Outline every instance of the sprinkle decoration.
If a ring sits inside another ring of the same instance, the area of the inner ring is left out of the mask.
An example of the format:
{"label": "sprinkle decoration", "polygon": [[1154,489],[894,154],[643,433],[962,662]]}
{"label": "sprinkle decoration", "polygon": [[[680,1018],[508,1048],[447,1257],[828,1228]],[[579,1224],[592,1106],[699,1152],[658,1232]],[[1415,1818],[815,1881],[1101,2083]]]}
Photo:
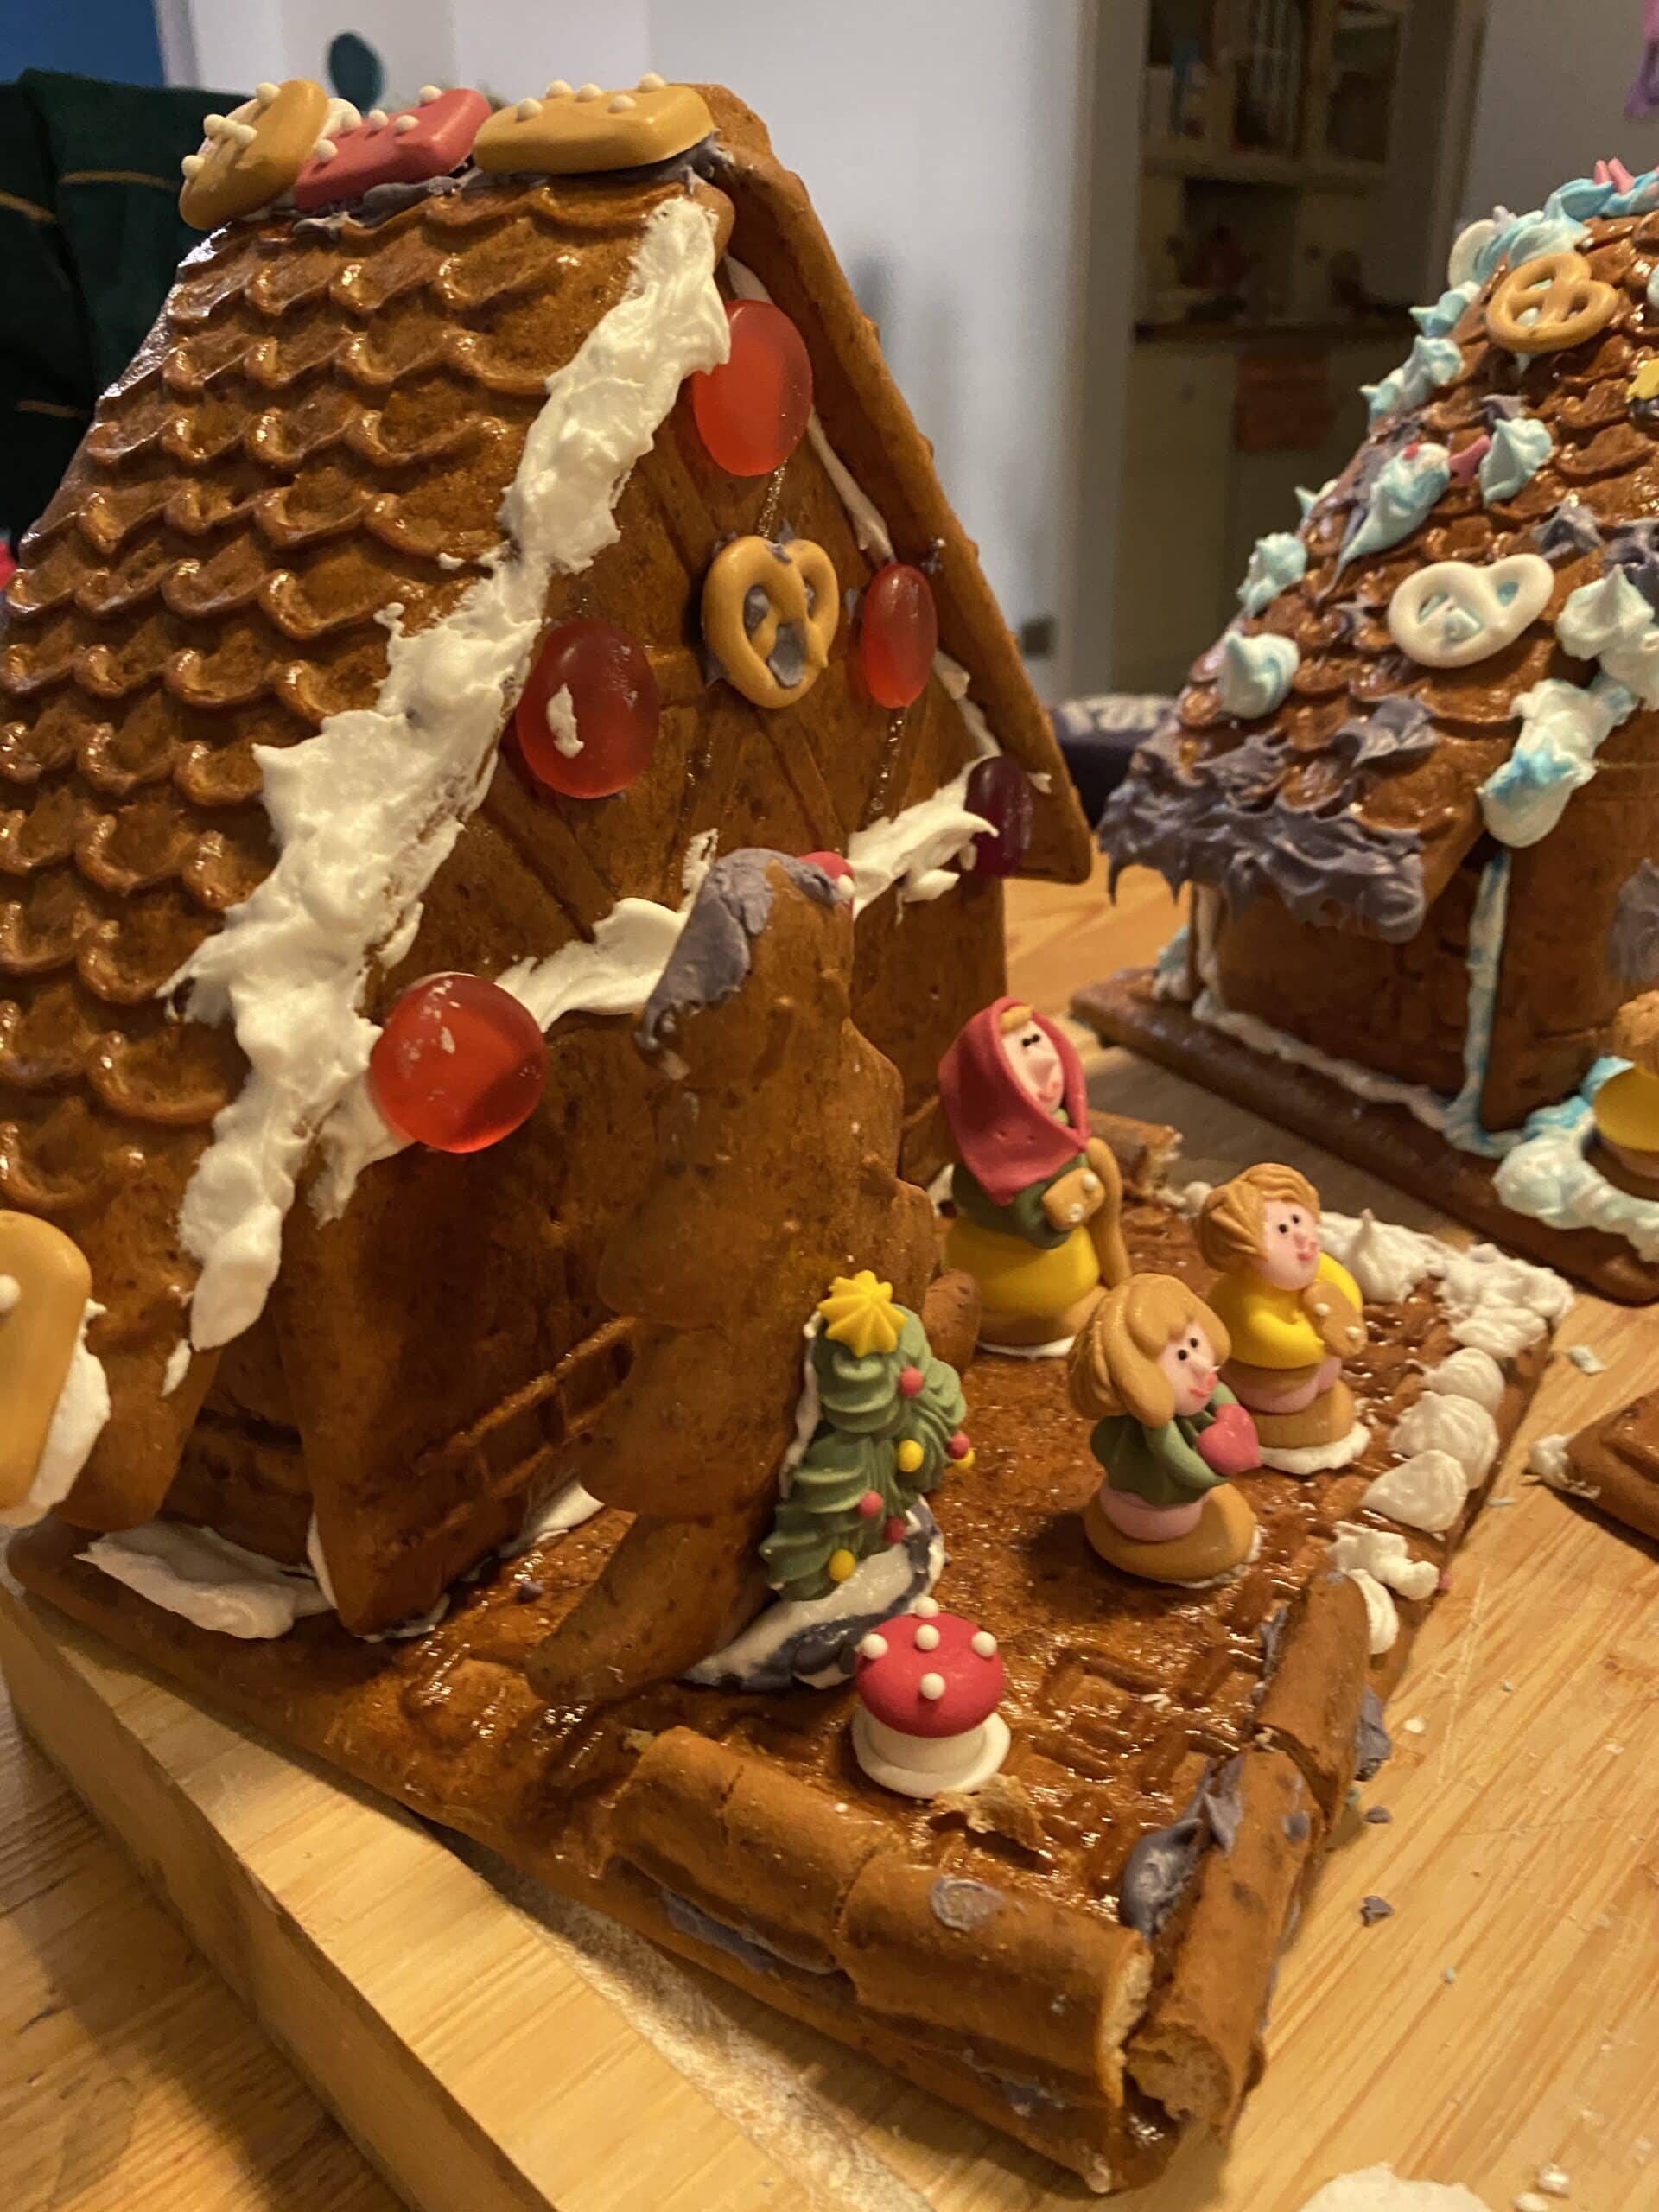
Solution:
{"label": "sprinkle decoration", "polygon": [[550,791],[584,800],[610,796],[628,787],[651,766],[660,725],[660,701],[648,655],[639,641],[614,623],[585,617],[559,625],[548,634],[517,709],[514,724],[518,753],[534,781]]}

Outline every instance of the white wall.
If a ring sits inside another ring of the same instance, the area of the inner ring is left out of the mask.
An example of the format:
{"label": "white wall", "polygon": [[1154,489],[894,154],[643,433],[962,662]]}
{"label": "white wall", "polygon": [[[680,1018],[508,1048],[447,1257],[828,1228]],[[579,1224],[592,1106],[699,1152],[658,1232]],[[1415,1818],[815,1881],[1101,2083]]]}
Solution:
{"label": "white wall", "polygon": [[1638,0],[1492,0],[1489,9],[1465,200],[1465,213],[1483,213],[1499,202],[1516,210],[1535,207],[1557,182],[1590,172],[1597,157],[1618,156],[1637,173],[1659,162],[1659,118],[1631,123],[1623,111],[1641,58],[1643,9]]}
{"label": "white wall", "polygon": [[[329,36],[349,23],[383,54],[391,98],[409,97],[426,79],[475,83],[505,98],[539,88],[552,76],[626,85],[644,69],[728,83],[762,114],[781,158],[802,175],[865,308],[880,322],[889,358],[1013,625],[1041,615],[1070,618],[1075,498],[1079,168],[1085,161],[1091,0],[841,0],[833,10],[779,7],[760,0],[188,0],[200,80],[230,86],[294,73],[321,74]],[[1046,690],[1064,689],[1067,641],[1037,674]],[[1126,126],[1133,132],[1135,76],[1123,86]]]}

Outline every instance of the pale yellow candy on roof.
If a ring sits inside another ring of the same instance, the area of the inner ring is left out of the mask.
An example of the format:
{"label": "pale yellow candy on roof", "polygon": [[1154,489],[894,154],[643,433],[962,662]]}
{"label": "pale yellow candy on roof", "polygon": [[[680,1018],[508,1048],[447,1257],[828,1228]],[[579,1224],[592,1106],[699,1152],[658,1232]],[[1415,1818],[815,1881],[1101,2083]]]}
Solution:
{"label": "pale yellow candy on roof", "polygon": [[91,1268],[78,1245],[59,1229],[37,1217],[0,1211],[0,1281],[7,1288],[0,1305],[0,1510],[17,1506],[29,1491],[63,1384],[67,1377],[91,1287]]}
{"label": "pale yellow candy on roof", "polygon": [[690,86],[652,84],[644,79],[632,91],[608,91],[589,84],[573,91],[557,82],[539,98],[525,99],[494,114],[481,127],[473,146],[473,160],[480,168],[496,172],[571,175],[645,167],[686,152],[710,134],[715,124],[702,94]]}
{"label": "pale yellow candy on roof", "polygon": [[207,116],[200,150],[184,158],[185,180],[179,203],[181,215],[194,227],[206,231],[261,208],[290,188],[314,150],[327,118],[330,99],[322,86],[309,79],[294,79],[279,85],[262,84],[253,97],[228,116]]}

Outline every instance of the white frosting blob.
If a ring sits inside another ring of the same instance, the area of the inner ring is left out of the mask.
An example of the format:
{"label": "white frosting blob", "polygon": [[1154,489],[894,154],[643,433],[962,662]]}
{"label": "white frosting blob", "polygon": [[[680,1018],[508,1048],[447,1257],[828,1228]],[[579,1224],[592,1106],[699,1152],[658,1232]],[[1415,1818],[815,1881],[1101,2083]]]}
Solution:
{"label": "white frosting blob", "polygon": [[1413,1558],[1406,1537],[1396,1530],[1378,1529],[1357,1522],[1338,1522],[1329,1552],[1333,1564],[1344,1573],[1359,1568],[1404,1597],[1415,1600],[1425,1600],[1434,1593],[1439,1583],[1439,1569],[1433,1561]]}
{"label": "white frosting blob", "polygon": [[1451,1354],[1424,1376],[1426,1391],[1468,1399],[1482,1406],[1490,1414],[1496,1414],[1504,1395],[1506,1383],[1503,1370],[1489,1352],[1467,1344]]}
{"label": "white frosting blob", "polygon": [[572,1478],[529,1508],[518,1537],[500,1548],[499,1555],[504,1559],[518,1556],[553,1535],[566,1533],[585,1523],[604,1510],[603,1502],[593,1497],[580,1482]]}
{"label": "white frosting blob", "polygon": [[728,321],[715,281],[713,220],[693,200],[677,197],[654,209],[641,234],[626,293],[552,378],[500,510],[505,539],[452,613],[417,632],[404,633],[396,602],[385,612],[391,636],[387,674],[373,707],[333,715],[302,745],[257,749],[278,858],[270,874],[166,987],[186,989],[191,1018],[232,1024],[251,1065],[238,1096],[222,1110],[187,1190],[180,1220],[183,1243],[202,1266],[192,1306],[192,1339],[203,1349],[231,1341],[257,1317],[280,1263],[282,1227],[301,1168],[321,1123],[365,1070],[376,1031],[359,1009],[370,965],[412,941],[425,892],[485,792],[506,710],[520,690],[543,621],[550,578],[583,569],[620,536],[613,509],[633,465],[648,449],[690,372],[718,365],[729,352]]}
{"label": "white frosting blob", "polygon": [[1389,1440],[1402,1457],[1432,1449],[1445,1451],[1459,1463],[1471,1488],[1483,1480],[1498,1454],[1499,1439],[1493,1415],[1472,1398],[1426,1392],[1402,1414]]}
{"label": "white frosting blob", "polygon": [[1299,1477],[1335,1471],[1361,1457],[1370,1440],[1370,1430],[1363,1422],[1356,1422],[1344,1436],[1332,1442],[1300,1446],[1262,1446],[1260,1457],[1262,1467]]}
{"label": "white frosting blob", "polygon": [[1426,1532],[1440,1533],[1453,1526],[1463,1509],[1468,1488],[1460,1464],[1444,1450],[1430,1449],[1416,1453],[1374,1479],[1363,1497],[1363,1509]]}
{"label": "white frosting blob", "polygon": [[545,719],[556,748],[563,757],[575,758],[583,751],[583,741],[580,735],[573,696],[568,685],[563,685],[549,697],[545,709]]}
{"label": "white frosting blob", "polygon": [[182,1382],[188,1370],[191,1355],[188,1341],[181,1338],[169,1354],[163,1373],[161,1395],[164,1399],[173,1395]]}
{"label": "white frosting blob", "polygon": [[1343,1570],[1360,1591],[1367,1615],[1368,1650],[1373,1657],[1390,1650],[1398,1637],[1399,1615],[1389,1591],[1367,1568],[1355,1565]]}
{"label": "white frosting blob", "polygon": [[266,1640],[286,1634],[298,1619],[330,1611],[330,1601],[314,1576],[281,1565],[206,1529],[177,1522],[154,1521],[133,1529],[94,1539],[79,1556],[160,1608],[181,1616],[201,1628],[246,1640]]}
{"label": "white frosting blob", "polygon": [[90,1300],[83,1309],[77,1339],[29,1489],[22,1500],[0,1511],[0,1525],[23,1526],[34,1522],[67,1497],[109,1418],[111,1402],[107,1378],[100,1362],[86,1344],[87,1328],[105,1309]]}
{"label": "white frosting blob", "polygon": [[954,887],[959,878],[950,865],[977,834],[994,826],[986,818],[968,810],[965,795],[971,770],[965,768],[938,792],[893,817],[882,817],[849,837],[845,856],[854,870],[855,913],[859,913],[897,884],[905,901],[931,900]]}
{"label": "white frosting blob", "polygon": [[1428,1271],[1432,1255],[1425,1249],[1430,1240],[1398,1224],[1379,1221],[1368,1207],[1356,1221],[1348,1217],[1326,1215],[1321,1222],[1321,1243],[1353,1275],[1365,1301],[1396,1304],[1407,1299]]}
{"label": "white frosting blob", "polygon": [[[1381,2164],[1338,2176],[1320,2187],[1301,2209],[1301,2212],[1489,2212],[1484,2202],[1463,2186],[1397,2177],[1389,2164]],[[1470,231],[1486,231],[1491,226],[1475,224]],[[1463,240],[1454,249],[1454,264]]]}

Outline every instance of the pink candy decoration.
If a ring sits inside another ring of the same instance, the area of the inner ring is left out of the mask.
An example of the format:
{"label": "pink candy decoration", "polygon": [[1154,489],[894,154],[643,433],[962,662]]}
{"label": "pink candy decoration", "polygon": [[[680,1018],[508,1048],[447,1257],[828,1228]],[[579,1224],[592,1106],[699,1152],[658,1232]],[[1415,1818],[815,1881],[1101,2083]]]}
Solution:
{"label": "pink candy decoration", "polygon": [[890,1545],[902,1541],[906,1535],[906,1524],[902,1517],[894,1516],[889,1518],[885,1526],[884,1535]]}
{"label": "pink candy decoration", "polygon": [[1632,174],[1617,156],[1611,159],[1599,159],[1594,165],[1593,180],[1599,183],[1611,183],[1619,192],[1628,192],[1635,180]]}
{"label": "pink candy decoration", "polygon": [[900,1372],[898,1380],[898,1386],[901,1393],[907,1397],[913,1397],[918,1395],[924,1387],[925,1377],[921,1370],[913,1365],[906,1365]]}
{"label": "pink candy decoration", "polygon": [[1492,443],[1490,435],[1483,433],[1460,449],[1450,461],[1450,474],[1454,480],[1467,483],[1474,478],[1481,461]]}
{"label": "pink candy decoration", "polygon": [[972,1447],[967,1432],[957,1431],[948,1440],[946,1449],[948,1456],[955,1461],[965,1458]]}
{"label": "pink candy decoration", "polygon": [[882,1501],[880,1492],[871,1488],[866,1491],[859,1501],[857,1510],[860,1517],[867,1520],[874,1518],[881,1510]]}
{"label": "pink candy decoration", "polygon": [[327,159],[315,153],[302,168],[293,189],[296,204],[306,211],[359,198],[374,185],[391,182],[417,183],[449,173],[468,156],[478,129],[492,112],[488,99],[478,92],[458,87],[386,118],[384,122],[367,121],[327,142],[335,149]]}
{"label": "pink candy decoration", "polygon": [[[859,1658],[854,1679],[859,1700],[874,1719],[910,1735],[937,1738],[962,1733],[982,1724],[999,1705],[1007,1682],[1001,1653],[976,1651],[976,1623],[949,1612],[938,1610],[929,1616],[901,1615],[885,1624],[880,1632],[885,1648],[880,1658]],[[938,1638],[923,1649],[915,1642],[917,1629],[925,1624],[938,1630]],[[943,1681],[943,1694],[931,1697],[922,1694],[921,1682],[931,1676]]]}

